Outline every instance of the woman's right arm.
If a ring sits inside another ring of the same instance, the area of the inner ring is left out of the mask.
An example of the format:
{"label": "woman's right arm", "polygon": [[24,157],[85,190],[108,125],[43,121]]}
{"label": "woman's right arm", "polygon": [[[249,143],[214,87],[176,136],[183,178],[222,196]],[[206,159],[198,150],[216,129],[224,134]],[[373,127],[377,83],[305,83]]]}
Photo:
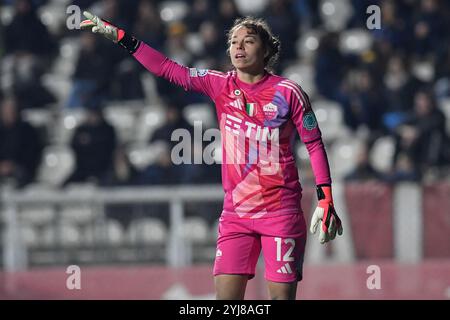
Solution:
{"label": "woman's right arm", "polygon": [[146,44],[142,42],[133,54],[134,58],[142,64],[148,71],[173,83],[182,87],[187,91],[194,90],[205,94],[214,100],[225,84],[226,74],[216,71],[193,68],[189,68],[181,65],[170,59],[161,53]]}
{"label": "woman's right arm", "polygon": [[193,90],[208,95],[213,101],[225,85],[227,76],[223,73],[211,70],[205,70],[185,67],[166,57],[161,53],[139,40],[128,34],[123,30],[100,18],[88,12],[83,13],[88,19],[81,22],[80,27],[83,29],[92,28],[92,32],[102,34],[107,38],[118,44],[124,48],[131,54],[148,70],[157,76],[165,78],[172,83],[180,86],[187,90]]}

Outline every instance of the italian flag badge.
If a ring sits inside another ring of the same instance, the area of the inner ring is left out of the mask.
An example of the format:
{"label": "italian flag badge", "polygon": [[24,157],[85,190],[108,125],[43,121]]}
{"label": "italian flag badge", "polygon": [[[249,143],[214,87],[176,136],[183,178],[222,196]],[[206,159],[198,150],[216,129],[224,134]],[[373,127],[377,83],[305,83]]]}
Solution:
{"label": "italian flag badge", "polygon": [[246,103],[246,111],[249,116],[254,116],[255,114],[255,107],[256,103]]}

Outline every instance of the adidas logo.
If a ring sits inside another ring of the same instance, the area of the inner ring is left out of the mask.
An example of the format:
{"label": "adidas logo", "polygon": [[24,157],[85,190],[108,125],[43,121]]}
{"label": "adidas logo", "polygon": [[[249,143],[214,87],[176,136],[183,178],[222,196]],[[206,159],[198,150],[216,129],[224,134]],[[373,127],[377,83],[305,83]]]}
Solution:
{"label": "adidas logo", "polygon": [[239,99],[236,100],[230,103],[231,106],[240,110],[242,110],[243,104],[241,100]]}
{"label": "adidas logo", "polygon": [[290,274],[292,273],[292,270],[289,264],[290,263],[286,263],[286,264],[277,270],[277,273]]}

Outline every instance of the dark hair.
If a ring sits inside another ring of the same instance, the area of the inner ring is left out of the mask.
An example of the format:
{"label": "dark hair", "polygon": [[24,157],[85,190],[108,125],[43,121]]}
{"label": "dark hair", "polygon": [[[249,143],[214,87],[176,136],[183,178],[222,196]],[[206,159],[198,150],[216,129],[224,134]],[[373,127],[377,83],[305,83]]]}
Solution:
{"label": "dark hair", "polygon": [[247,16],[248,17],[240,18],[236,19],[231,29],[227,33],[228,45],[227,54],[230,55],[229,48],[231,41],[231,36],[235,30],[241,27],[245,27],[251,30],[255,33],[253,34],[259,35],[264,47],[268,50],[268,55],[264,59],[264,66],[269,69],[273,68],[278,61],[280,49],[280,42],[278,38],[274,36],[268,24],[264,19]]}

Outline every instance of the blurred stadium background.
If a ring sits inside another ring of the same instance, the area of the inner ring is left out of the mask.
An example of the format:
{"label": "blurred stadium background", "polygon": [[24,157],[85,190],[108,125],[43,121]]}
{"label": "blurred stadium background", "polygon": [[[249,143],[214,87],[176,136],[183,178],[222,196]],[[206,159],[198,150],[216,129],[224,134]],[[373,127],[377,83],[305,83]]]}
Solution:
{"label": "blurred stadium background", "polygon": [[[216,127],[214,108],[204,97],[184,91],[148,73],[121,49],[91,33],[67,29],[68,6],[73,4],[114,22],[178,62],[193,67],[229,70],[225,33],[237,16],[254,15],[265,17],[282,42],[281,62],[274,71],[298,82],[308,92],[321,127],[330,161],[334,183],[335,204],[344,223],[344,236],[324,247],[309,237],[304,273],[298,297],[305,299],[450,299],[450,75],[450,4],[443,0],[217,0],[162,1],[140,0],[2,0],[0,10],[1,103],[0,124],[0,181],[2,199],[0,213],[0,299],[213,299],[212,269],[218,220],[222,203],[219,165],[172,165],[170,135],[176,127],[192,130],[193,120],[202,120],[203,130]],[[303,191],[302,207],[308,220],[315,205],[314,180],[305,148],[297,140],[296,151]],[[256,278],[249,283],[247,298],[267,299],[261,260]],[[78,265],[81,269],[81,290],[67,290],[67,266]],[[381,29],[368,30],[366,7],[376,4],[381,8]],[[368,266],[380,266],[381,290],[367,288]],[[203,152],[194,146],[192,154]],[[220,159],[220,147],[214,155]]]}

